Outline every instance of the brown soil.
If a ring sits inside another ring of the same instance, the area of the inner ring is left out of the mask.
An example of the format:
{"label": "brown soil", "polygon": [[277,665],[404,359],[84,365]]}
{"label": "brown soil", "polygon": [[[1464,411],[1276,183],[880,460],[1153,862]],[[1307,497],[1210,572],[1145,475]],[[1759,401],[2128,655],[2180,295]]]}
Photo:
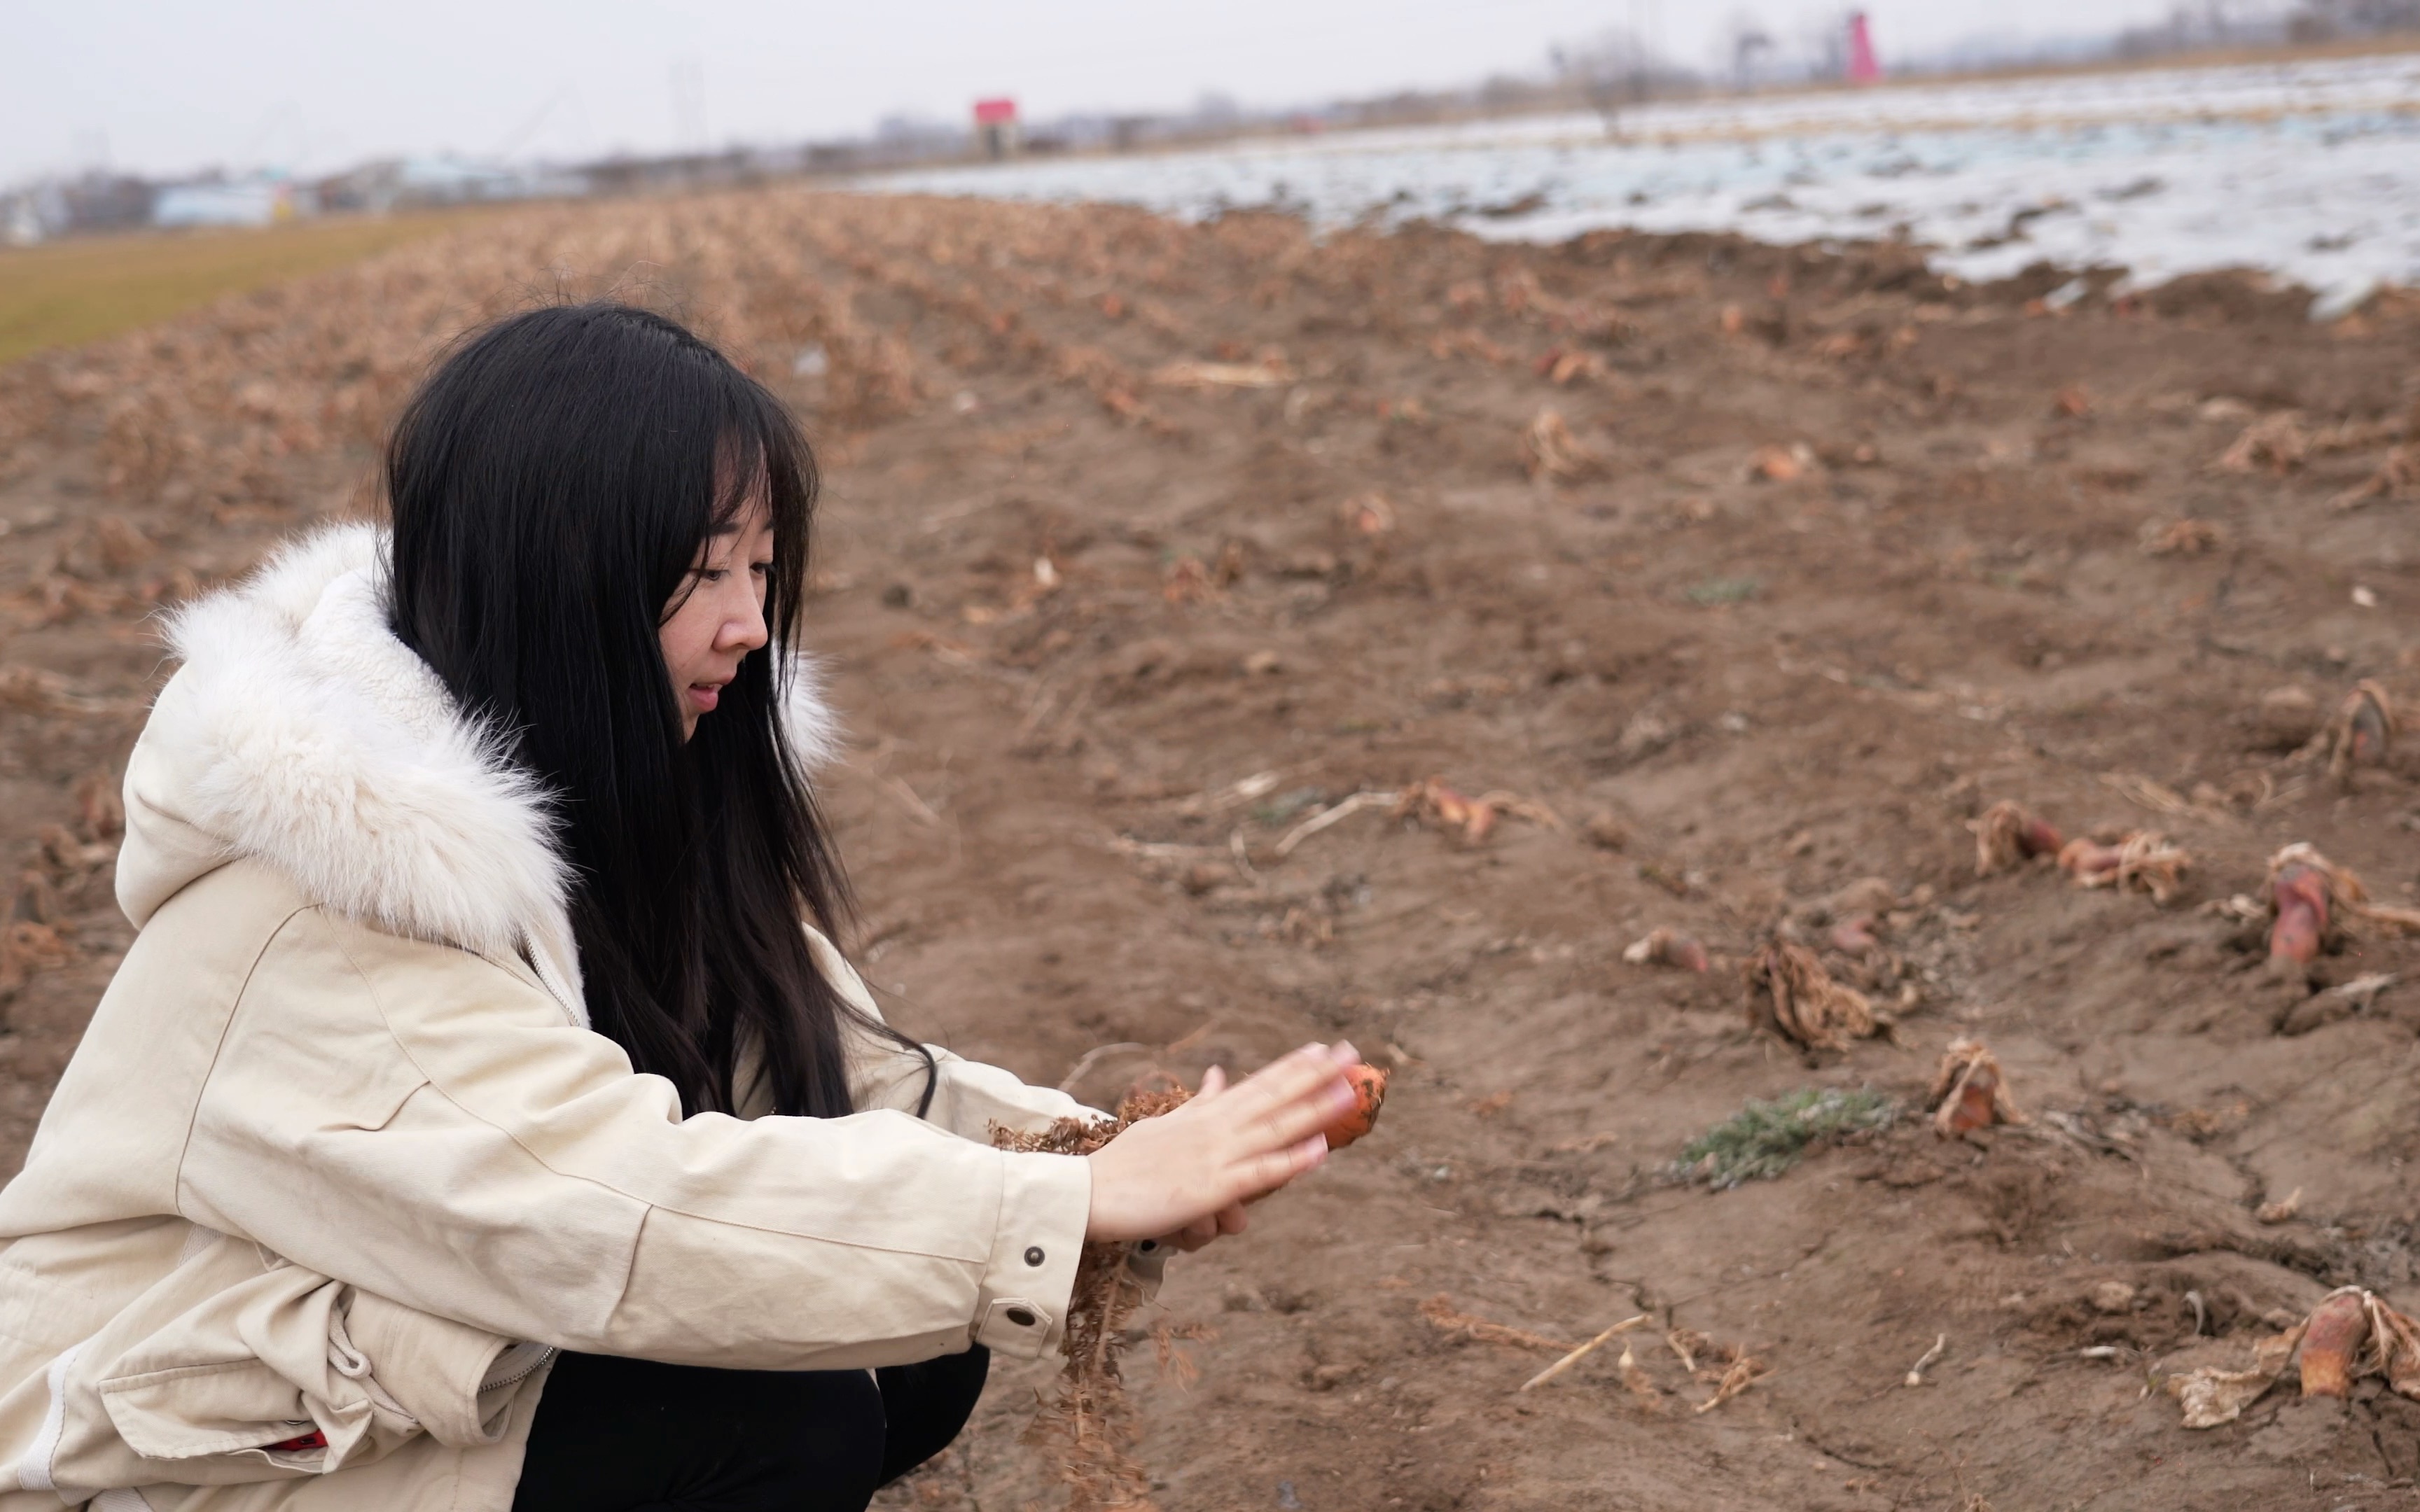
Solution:
{"label": "brown soil", "polygon": [[[1724,239],[1604,236],[1532,250],[1430,231],[1313,241],[1293,222],[1247,215],[1189,228],[1135,213],[780,194],[531,211],[104,346],[0,369],[0,841],[73,950],[7,1006],[0,1137],[13,1160],[128,934],[99,872],[35,855],[41,825],[74,822],[76,782],[120,761],[159,669],[151,607],[242,570],[282,532],[358,504],[377,428],[439,340],[539,290],[635,285],[720,334],[806,409],[830,468],[812,639],[831,656],[855,743],[826,786],[863,901],[857,953],[899,1022],[958,1048],[1107,1103],[1143,1072],[1251,1066],[1304,1039],[1347,1036],[1398,1073],[1378,1131],[1173,1274],[1148,1326],[1189,1325],[1192,1381],[1135,1350],[1141,1454],[1169,1508],[2388,1506],[2411,1504],[2420,1408],[2364,1384],[2348,1405],[2275,1394],[2231,1427],[2188,1433],[2156,1380],[2179,1364],[2248,1355],[2262,1315],[2358,1281],[2413,1309],[2420,948],[2373,936],[2287,983],[2261,967],[2258,930],[2200,905],[2257,889],[2270,853],[2303,839],[2408,903],[2420,795],[2408,760],[2338,782],[2293,751],[2360,677],[2420,699],[2410,498],[2333,507],[2420,424],[2420,315],[2397,302],[2322,330],[2252,280],[2201,279],[2127,308],[2027,309],[2057,278],[1947,290],[1901,250],[1778,251]],[[1911,1103],[1896,1129],[1719,1194],[1666,1178],[1683,1144],[1742,1105],[1807,1086],[1873,1086]],[[1813,1057],[1749,1031],[1740,969],[1779,925],[1819,949],[1868,914],[1878,949],[1827,965],[1897,1020],[1895,1034]],[[1977,881],[1966,820],[2009,796],[2074,835],[2156,827],[2193,853],[2179,900],[2077,887],[2043,863]],[[1047,1497],[1051,1469],[1016,1439],[1051,1369],[1003,1365],[973,1430],[895,1504],[1006,1509]],[[1948,1041],[1987,1041],[2030,1123],[1938,1140],[1916,1105]],[[1424,780],[1523,797],[1483,839],[1375,803],[1278,855],[1278,841],[1320,805]],[[1532,1393],[1514,1389],[1571,1343],[1638,1310],[1655,1320]],[[1706,942],[1711,973],[1623,963],[1623,948],[1661,925]],[[2245,427],[2288,409],[2307,435],[2242,472],[2216,466]],[[2314,989],[2378,970],[2404,976],[2368,1005]],[[1699,1413],[1744,1351],[1770,1374]],[[2263,1226],[2254,1209],[2300,1189],[2298,1216]],[[1922,1387],[1901,1377],[1943,1336]]]}

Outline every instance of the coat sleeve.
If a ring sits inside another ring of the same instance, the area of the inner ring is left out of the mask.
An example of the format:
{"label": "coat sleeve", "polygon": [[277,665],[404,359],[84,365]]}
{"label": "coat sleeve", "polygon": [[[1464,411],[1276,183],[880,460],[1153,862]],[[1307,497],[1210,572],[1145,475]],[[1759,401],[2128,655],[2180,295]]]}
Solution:
{"label": "coat sleeve", "polygon": [[[1040,1132],[1061,1119],[1106,1119],[1110,1117],[1057,1089],[1032,1087],[1003,1069],[967,1059],[937,1045],[922,1046],[931,1058],[929,1103],[923,1096],[929,1079],[925,1060],[895,1042],[860,1033],[849,1043],[851,1088],[856,1105],[914,1111],[923,1105],[923,1118],[963,1137],[990,1144],[994,1127]],[[879,1024],[883,1017],[861,978],[826,936],[810,927],[806,933],[816,965],[852,1005]],[[1126,1267],[1149,1298],[1156,1297],[1172,1248],[1154,1239],[1127,1244]]]}
{"label": "coat sleeve", "polygon": [[1034,1356],[1060,1339],[1090,1207],[1090,1168],[1078,1158],[1001,1152],[886,1106],[835,1119],[683,1117],[668,1082],[634,1072],[618,1044],[570,1026],[536,984],[495,963],[302,910],[278,930],[246,984],[196,1110],[178,1180],[179,1211],[197,1223],[249,1238],[287,1259],[411,1305],[503,1335],[588,1351],[734,1368],[840,1368],[912,1362],[981,1343],[1013,1356]]}
{"label": "coat sleeve", "polygon": [[[933,1096],[923,1115],[928,1120],[965,1138],[989,1144],[993,1126],[1037,1133],[1062,1118],[1104,1119],[1108,1116],[1056,1089],[1030,1086],[1003,1069],[964,1058],[939,1046],[924,1045],[933,1061]],[[849,1041],[851,1086],[857,1106],[917,1110],[927,1082],[924,1060],[895,1042],[859,1032]],[[819,972],[854,1006],[878,1024],[883,1017],[860,976],[825,936],[810,928],[808,943]]]}

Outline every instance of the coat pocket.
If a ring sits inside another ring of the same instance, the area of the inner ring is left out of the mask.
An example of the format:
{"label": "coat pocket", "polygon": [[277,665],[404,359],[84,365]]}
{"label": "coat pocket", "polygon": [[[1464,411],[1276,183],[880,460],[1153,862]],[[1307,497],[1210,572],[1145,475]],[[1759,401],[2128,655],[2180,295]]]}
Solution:
{"label": "coat pocket", "polygon": [[140,1458],[168,1462],[256,1453],[251,1462],[263,1469],[314,1472],[337,1443],[350,1449],[375,1414],[365,1397],[345,1402],[314,1399],[267,1364],[255,1358],[181,1365],[106,1379],[98,1385],[109,1417],[124,1445]]}
{"label": "coat pocket", "polygon": [[86,1490],[147,1484],[227,1485],[321,1474],[376,1460],[424,1433],[456,1448],[493,1441],[504,1426],[512,1393],[485,1392],[487,1368],[508,1350],[511,1341],[396,1304],[261,1253],[248,1242],[217,1237],[65,1358],[54,1409],[62,1425],[48,1469],[53,1485]]}

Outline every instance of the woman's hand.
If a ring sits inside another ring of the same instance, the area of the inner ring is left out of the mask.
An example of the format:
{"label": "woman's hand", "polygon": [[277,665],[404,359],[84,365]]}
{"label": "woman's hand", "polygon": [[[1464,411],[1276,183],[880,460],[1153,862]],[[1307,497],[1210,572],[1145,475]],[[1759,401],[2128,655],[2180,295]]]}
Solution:
{"label": "woman's hand", "polygon": [[1164,1239],[1190,1250],[1246,1227],[1241,1203],[1280,1186],[1323,1161],[1327,1151],[1322,1130],[1356,1104],[1353,1090],[1341,1073],[1360,1057],[1350,1044],[1311,1045],[1294,1052],[1230,1088],[1215,1068],[1193,1099],[1169,1114],[1137,1122],[1090,1157],[1093,1192],[1086,1238],[1109,1241]]}

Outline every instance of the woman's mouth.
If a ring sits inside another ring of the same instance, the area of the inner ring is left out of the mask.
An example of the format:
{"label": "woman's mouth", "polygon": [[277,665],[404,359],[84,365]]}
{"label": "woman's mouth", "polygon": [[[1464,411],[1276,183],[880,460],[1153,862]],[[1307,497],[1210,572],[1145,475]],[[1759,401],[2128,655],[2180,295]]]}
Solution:
{"label": "woman's mouth", "polygon": [[721,684],[696,683],[689,686],[688,694],[692,709],[699,714],[712,712],[718,705]]}

